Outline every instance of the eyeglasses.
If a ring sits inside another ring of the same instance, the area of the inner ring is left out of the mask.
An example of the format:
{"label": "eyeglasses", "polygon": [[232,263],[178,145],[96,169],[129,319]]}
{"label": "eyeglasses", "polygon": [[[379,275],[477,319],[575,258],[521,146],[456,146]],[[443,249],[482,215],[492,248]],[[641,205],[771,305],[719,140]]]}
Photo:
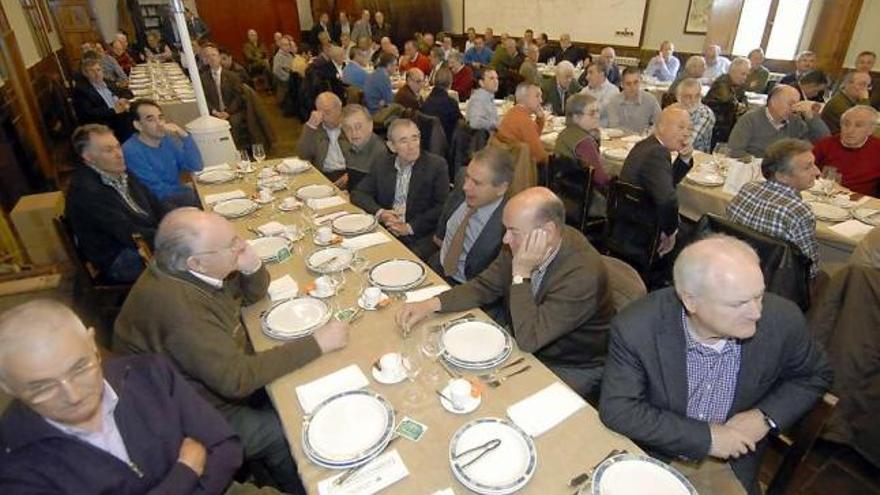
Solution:
{"label": "eyeglasses", "polygon": [[220,249],[204,251],[191,254],[191,256],[198,256],[216,254],[225,253],[230,252],[234,254],[238,254],[244,250],[246,245],[244,241],[240,236],[234,237],[229,246]]}
{"label": "eyeglasses", "polygon": [[25,391],[23,398],[33,404],[45,403],[58,397],[64,385],[77,388],[81,388],[90,385],[96,376],[99,369],[100,360],[96,355],[93,359],[77,367],[68,373],[66,377],[54,380],[48,381],[32,387]]}

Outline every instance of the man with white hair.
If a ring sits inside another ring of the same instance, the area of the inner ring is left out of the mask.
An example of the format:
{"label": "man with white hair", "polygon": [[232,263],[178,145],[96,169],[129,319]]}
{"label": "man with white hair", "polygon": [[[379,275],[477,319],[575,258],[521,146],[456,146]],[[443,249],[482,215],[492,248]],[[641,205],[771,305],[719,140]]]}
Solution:
{"label": "man with white hair", "polygon": [[347,139],[342,134],[342,102],[336,94],[329,92],[324,92],[318,95],[315,102],[316,110],[312,111],[309,119],[303,127],[297,146],[297,154],[302,158],[314,164],[327,178],[341,187],[345,186],[346,161],[342,149],[342,143]]}
{"label": "man with white hair", "polygon": [[660,81],[672,81],[677,76],[680,65],[680,61],[674,55],[674,44],[667,40],[661,43],[659,51],[657,55],[651,59],[645,70],[645,74]]}
{"label": "man with white hair", "polygon": [[701,98],[701,93],[702,87],[699,80],[690,78],[684,80],[679,84],[676,92],[676,96],[678,104],[688,111],[692,126],[692,133],[693,149],[708,153],[712,153],[712,139],[713,129],[715,125],[715,115],[709,107],[702,103]]}
{"label": "man with white hair", "polygon": [[793,85],[797,84],[799,80],[809,72],[816,69],[816,57],[815,53],[809,50],[805,50],[797,55],[795,62],[795,71],[784,76],[779,82],[779,84]]}
{"label": "man with white hair", "polygon": [[880,112],[867,105],[857,105],[844,112],[841,121],[839,134],[828,136],[816,142],[812,152],[816,158],[816,163],[818,167],[834,166],[842,176],[842,185],[855,192],[876,197],[880,196],[880,139],[873,134],[880,120]]}
{"label": "man with white hair", "polygon": [[288,493],[299,493],[302,489],[279,419],[263,390],[266,385],[327,353],[343,347],[347,344],[348,326],[333,319],[311,335],[259,353],[254,353],[242,325],[241,308],[266,298],[270,276],[253,247],[241,238],[232,224],[219,215],[192,208],[179,208],[165,217],[158,230],[153,261],[132,289],[115,323],[113,345],[114,351],[129,354],[160,354],[168,358],[196,389],[226,417],[244,445],[245,459],[261,464],[270,477],[269,484]]}
{"label": "man with white hair", "polygon": [[756,480],[769,433],[787,429],[808,412],[830,386],[833,374],[824,354],[808,332],[803,314],[793,302],[766,291],[759,258],[750,245],[731,237],[716,235],[696,242],[682,250],[674,265],[674,287],[657,290],[633,303],[613,319],[599,405],[600,418],[607,427],[631,439],[655,457],[669,461],[689,479],[700,493],[758,495],[761,491]]}
{"label": "man with white hair", "polygon": [[[11,494],[44,493],[77,495],[86,493],[171,494],[224,493],[242,461],[242,445],[224,418],[191,388],[166,360],[155,356],[126,357],[103,362],[92,333],[67,306],[52,300],[37,298],[0,314],[0,389],[15,399],[0,419],[0,492]],[[238,484],[227,493],[245,493]]]}
{"label": "man with white hair", "polygon": [[614,85],[619,87],[621,84],[621,72],[619,67],[616,63],[616,54],[613,47],[605,47],[601,50],[600,55],[601,59],[605,62],[606,70],[606,78]]}
{"label": "man with white hair", "polygon": [[656,98],[650,93],[641,89],[641,75],[639,69],[635,67],[627,67],[624,71],[622,78],[623,88],[622,92],[612,97],[606,107],[608,127],[622,128],[637,133],[642,133],[655,124],[661,110]]}
{"label": "man with white hair", "polygon": [[707,82],[703,77],[706,67],[705,59],[700,55],[692,55],[687,60],[682,71],[674,80],[667,92],[668,95],[675,96],[678,84],[685,79],[690,78],[696,79],[702,83],[700,84],[706,84]]}
{"label": "man with white hair", "polygon": [[821,112],[821,116],[832,134],[839,133],[841,126],[841,117],[848,110],[858,105],[870,105],[871,75],[860,72],[849,72],[844,77],[839,91],[826,103]]}
{"label": "man with white hair", "polygon": [[356,189],[358,184],[370,171],[374,164],[388,159],[389,151],[384,141],[373,132],[373,120],[367,108],[357,104],[349,104],[342,109],[342,129],[347,140],[340,143],[345,160],[348,178],[347,185],[350,191]]}
{"label": "man with white hair", "polygon": [[712,44],[706,47],[703,54],[706,66],[703,77],[707,82],[711,84],[711,82],[728,71],[731,64],[730,60],[722,55],[721,46]]}
{"label": "man with white hair", "polygon": [[549,157],[540,138],[546,117],[542,108],[541,91],[540,87],[526,83],[520,83],[517,87],[515,93],[516,104],[502,117],[495,136],[502,142],[508,144],[525,143],[528,147],[531,160],[535,163],[546,163]]}
{"label": "man with white hair", "polygon": [[745,84],[750,70],[750,62],[747,58],[738,57],[731,63],[728,73],[723,74],[715,79],[702,101],[714,112],[716,120],[712,139],[713,143],[727,142],[731,131],[738,118],[748,110],[748,102],[745,94],[746,88]]}
{"label": "man with white hair", "polygon": [[544,104],[550,104],[554,115],[565,115],[565,102],[568,97],[581,91],[581,87],[574,76],[575,69],[571,62],[564,60],[556,65],[556,73],[554,79],[548,79],[541,84]]}
{"label": "man with white hair", "polygon": [[564,60],[569,62],[575,66],[583,62],[587,55],[586,51],[583,48],[573,45],[570,34],[566,33],[562,33],[559,38],[560,50],[559,55],[557,59],[557,63]]}

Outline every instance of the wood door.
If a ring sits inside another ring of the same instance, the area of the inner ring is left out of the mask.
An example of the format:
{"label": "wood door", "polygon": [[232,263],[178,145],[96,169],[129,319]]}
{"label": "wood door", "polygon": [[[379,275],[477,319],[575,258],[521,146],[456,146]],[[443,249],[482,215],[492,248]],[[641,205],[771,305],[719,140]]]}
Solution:
{"label": "wood door", "polygon": [[49,4],[56,22],[60,37],[71,71],[77,71],[82,54],[81,49],[82,43],[101,41],[93,13],[88,0],[50,0]]}
{"label": "wood door", "polygon": [[230,50],[236,60],[242,60],[242,46],[246,39],[247,29],[255,29],[267,49],[271,49],[274,31],[292,35],[296,40],[300,39],[299,19],[296,4],[293,0],[195,0],[200,17],[207,23],[211,31],[211,39],[216,43]]}

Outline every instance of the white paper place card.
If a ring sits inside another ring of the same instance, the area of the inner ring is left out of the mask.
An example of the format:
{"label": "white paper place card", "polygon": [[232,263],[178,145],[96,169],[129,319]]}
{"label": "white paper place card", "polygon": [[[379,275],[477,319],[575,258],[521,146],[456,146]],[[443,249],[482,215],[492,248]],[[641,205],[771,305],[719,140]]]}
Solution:
{"label": "white paper place card", "polygon": [[207,205],[211,205],[221,201],[229,200],[230,199],[245,198],[246,196],[245,192],[241,190],[234,190],[225,192],[206,195],[204,199],[206,204]]}
{"label": "white paper place card", "polygon": [[851,219],[829,227],[833,231],[843,236],[856,240],[860,240],[876,227],[864,223],[855,219]]}
{"label": "white paper place card", "polygon": [[318,483],[318,489],[319,495],[369,495],[374,494],[409,475],[408,470],[396,449],[385,453],[374,459],[353,475],[341,485],[334,485],[333,481],[344,474],[344,471]]}
{"label": "white paper place card", "polygon": [[311,414],[315,407],[328,398],[339,393],[363,388],[370,384],[366,376],[357,365],[353,364],[329,374],[323,377],[295,388],[297,397],[303,410],[307,414]]}
{"label": "white paper place card", "polygon": [[353,250],[358,250],[390,242],[393,239],[383,232],[372,232],[374,233],[369,233],[350,238],[347,238],[342,241],[342,247]]}
{"label": "white paper place card", "polygon": [[346,204],[348,202],[342,197],[337,195],[325,198],[308,199],[307,204],[312,210],[320,210],[332,207]]}
{"label": "white paper place card", "polygon": [[281,234],[286,231],[286,227],[279,222],[275,221],[271,221],[256,228],[260,233],[266,236],[272,236]]}
{"label": "white paper place card", "polygon": [[569,388],[559,382],[555,382],[542,390],[507,408],[507,414],[510,419],[532,437],[537,437],[563,421],[580,409],[585,407],[586,403],[582,398]]}
{"label": "white paper place card", "polygon": [[435,285],[416,290],[406,292],[405,295],[407,304],[408,303],[422,302],[438,295],[446,291],[450,290],[450,286],[443,284],[439,285]]}
{"label": "white paper place card", "polygon": [[289,275],[285,275],[273,281],[269,284],[267,291],[271,301],[277,301],[296,297],[298,290],[298,285],[294,279]]}
{"label": "white paper place card", "polygon": [[455,495],[455,493],[452,488],[446,488],[444,489],[438,490],[431,495]]}

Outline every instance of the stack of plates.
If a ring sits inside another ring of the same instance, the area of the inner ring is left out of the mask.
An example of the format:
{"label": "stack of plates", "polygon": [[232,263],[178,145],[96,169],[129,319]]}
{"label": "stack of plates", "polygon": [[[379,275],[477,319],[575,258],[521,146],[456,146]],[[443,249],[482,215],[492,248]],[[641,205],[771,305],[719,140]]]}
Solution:
{"label": "stack of plates", "polygon": [[296,158],[289,158],[284,160],[275,167],[275,170],[280,173],[289,174],[298,174],[307,171],[310,167],[309,162]]}
{"label": "stack of plates", "polygon": [[308,297],[298,297],[277,304],[263,314],[261,320],[261,327],[264,333],[269,337],[281,340],[288,340],[300,338],[311,334],[314,330],[323,325],[330,319],[331,313],[327,304],[319,299]]}
{"label": "stack of plates", "polygon": [[356,235],[366,233],[373,230],[377,224],[375,216],[363,213],[353,213],[340,216],[332,220],[331,224],[333,231],[341,235]]}
{"label": "stack of plates", "polygon": [[391,259],[376,264],[369,272],[369,280],[372,285],[378,287],[384,291],[405,291],[415,287],[422,283],[426,276],[426,270],[421,264],[407,259]]}
{"label": "stack of plates", "polygon": [[245,216],[257,210],[260,206],[256,203],[246,198],[236,198],[219,202],[214,205],[213,210],[216,213],[227,218],[237,218]]}
{"label": "stack of plates", "polygon": [[299,199],[305,201],[311,199],[317,199],[329,197],[335,195],[336,191],[332,186],[324,184],[316,184],[302,187],[296,190],[295,196]]}
{"label": "stack of plates", "polygon": [[284,237],[278,236],[268,236],[254,239],[248,241],[262,261],[267,263],[280,262],[290,257],[290,240]]}
{"label": "stack of plates", "polygon": [[258,178],[257,187],[259,189],[265,188],[269,189],[274,192],[280,191],[286,189],[288,185],[288,180],[285,178],[278,175],[271,175],[267,176]]}
{"label": "stack of plates", "polygon": [[622,129],[616,128],[601,128],[600,132],[603,139],[617,139],[623,137],[626,133]]}
{"label": "stack of plates", "polygon": [[612,494],[631,495],[649,493],[653,495],[697,495],[697,491],[690,482],[679,472],[667,464],[645,455],[633,454],[620,454],[611,457],[602,462],[594,471],[591,483],[584,486],[579,493],[583,495],[603,495]]}
{"label": "stack of plates", "polygon": [[831,204],[820,202],[807,202],[817,219],[832,222],[840,222],[850,219],[850,213],[845,209]]}
{"label": "stack of plates", "polygon": [[315,272],[323,274],[337,272],[346,269],[351,263],[354,257],[354,252],[348,249],[337,246],[332,246],[315,251],[306,258],[306,264],[309,269]]}
{"label": "stack of plates", "polygon": [[876,226],[880,226],[880,210],[875,209],[871,208],[857,208],[852,211],[853,216],[860,221],[869,225]]}
{"label": "stack of plates", "polygon": [[[481,418],[465,424],[455,433],[450,442],[449,453],[450,465],[455,478],[470,490],[478,494],[497,495],[513,493],[523,488],[533,476],[537,467],[537,454],[533,440],[523,431],[511,422],[495,418]],[[502,441],[497,448],[486,453],[482,458],[463,468],[461,466],[473,459],[473,455],[468,454],[456,459],[463,452],[485,444],[496,439]]]}
{"label": "stack of plates", "polygon": [[500,327],[493,323],[474,319],[458,320],[444,328],[442,337],[443,349],[443,358],[452,365],[462,368],[478,370],[494,368],[502,363],[510,356],[512,349],[512,340],[509,334]]}
{"label": "stack of plates", "polygon": [[196,178],[200,183],[211,184],[218,184],[228,182],[233,180],[236,178],[236,174],[230,170],[210,170],[201,173],[196,176]]}
{"label": "stack of plates", "polygon": [[331,469],[346,469],[364,464],[381,454],[394,435],[395,419],[394,410],[388,401],[376,393],[365,390],[356,390],[341,393],[330,397],[316,407],[312,414],[305,418],[302,433],[303,449],[307,457],[317,465]]}

